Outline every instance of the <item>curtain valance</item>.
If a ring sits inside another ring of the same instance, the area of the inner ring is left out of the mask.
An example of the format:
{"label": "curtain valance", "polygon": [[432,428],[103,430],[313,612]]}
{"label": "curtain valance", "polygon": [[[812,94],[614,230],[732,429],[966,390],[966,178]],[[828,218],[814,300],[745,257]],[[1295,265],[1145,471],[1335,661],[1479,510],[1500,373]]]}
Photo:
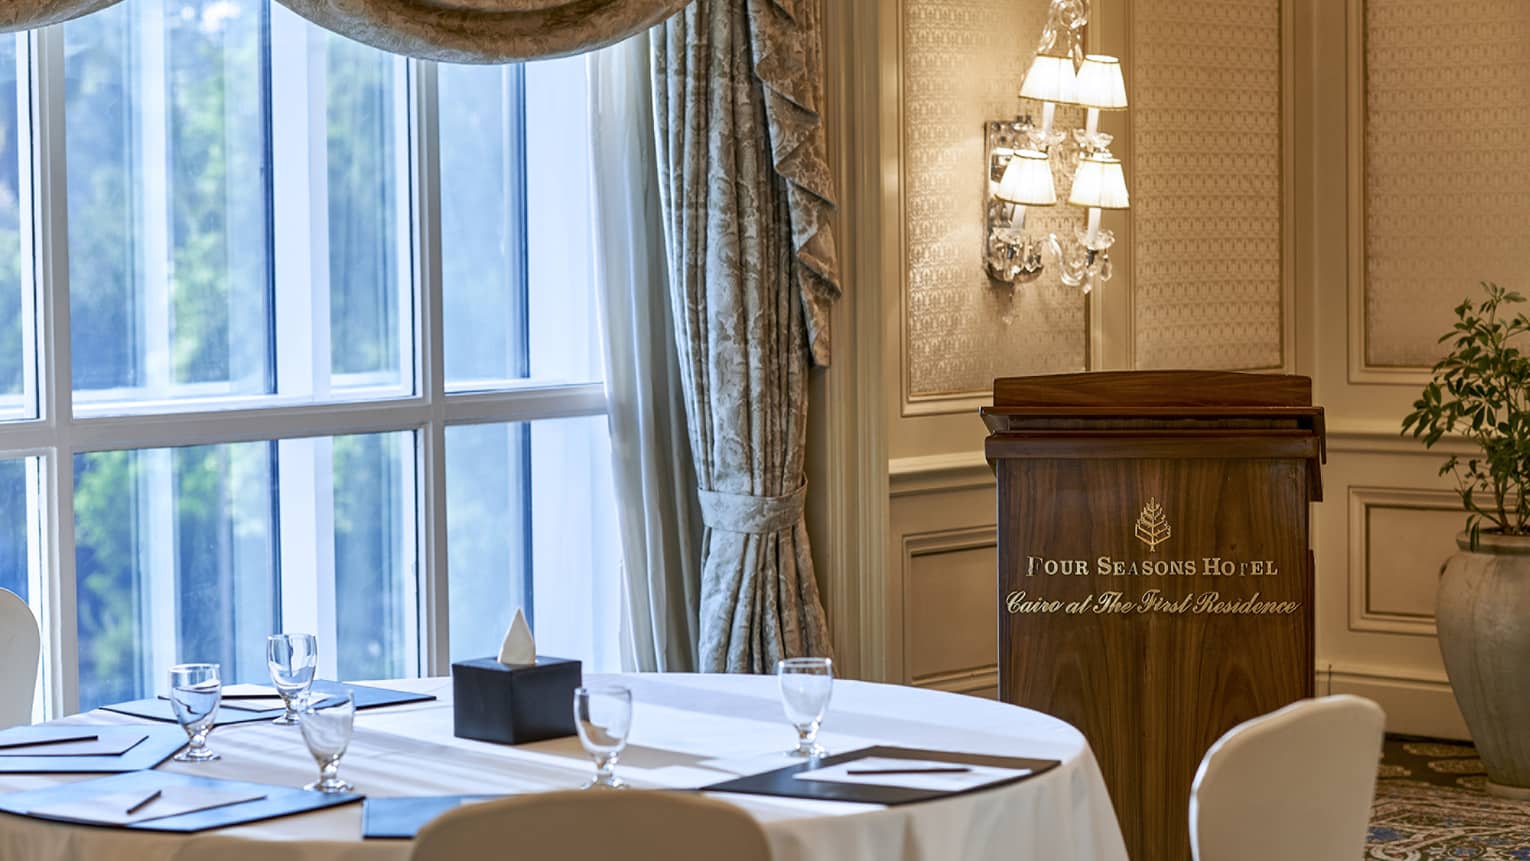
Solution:
{"label": "curtain valance", "polygon": [[[661,21],[683,7],[690,0],[277,0],[296,13],[329,30],[383,50],[420,58],[459,63],[498,63],[579,53],[612,44]],[[0,9],[0,33],[62,22],[115,4],[119,0],[5,0]]]}

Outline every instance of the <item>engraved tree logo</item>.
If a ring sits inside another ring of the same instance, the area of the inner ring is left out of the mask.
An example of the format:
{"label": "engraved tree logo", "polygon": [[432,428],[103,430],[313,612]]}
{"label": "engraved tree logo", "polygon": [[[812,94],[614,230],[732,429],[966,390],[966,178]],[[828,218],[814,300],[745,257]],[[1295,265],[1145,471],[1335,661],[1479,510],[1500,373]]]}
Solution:
{"label": "engraved tree logo", "polygon": [[1156,548],[1171,537],[1172,531],[1162,507],[1154,497],[1147,504],[1140,513],[1135,526],[1136,537],[1148,546],[1151,552],[1156,552]]}

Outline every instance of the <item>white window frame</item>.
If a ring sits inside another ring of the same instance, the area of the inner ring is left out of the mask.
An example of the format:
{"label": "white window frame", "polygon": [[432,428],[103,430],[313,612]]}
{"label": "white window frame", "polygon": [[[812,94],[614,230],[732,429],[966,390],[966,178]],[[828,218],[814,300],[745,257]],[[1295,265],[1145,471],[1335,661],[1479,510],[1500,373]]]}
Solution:
{"label": "white window frame", "polygon": [[[451,425],[522,422],[606,414],[607,400],[603,383],[551,385],[533,380],[509,383],[494,391],[449,391],[444,378],[440,236],[437,71],[434,62],[406,59],[409,122],[407,195],[414,228],[408,251],[413,285],[412,320],[414,395],[373,401],[298,404],[264,395],[238,407],[238,399],[157,404],[157,411],[125,415],[74,414],[70,346],[63,25],[52,25],[17,36],[18,70],[29,84],[19,84],[21,196],[32,217],[23,219],[23,274],[31,277],[35,328],[23,340],[37,358],[37,418],[0,422],[0,459],[30,457],[28,473],[36,490],[28,514],[34,543],[29,574],[29,601],[40,616],[44,639],[43,717],[74,714],[79,707],[74,494],[74,456],[85,452],[327,437],[350,434],[408,431],[415,441],[416,541],[418,653],[405,662],[425,674],[444,675],[449,671],[449,644],[445,432]],[[283,621],[300,622],[283,609]]]}

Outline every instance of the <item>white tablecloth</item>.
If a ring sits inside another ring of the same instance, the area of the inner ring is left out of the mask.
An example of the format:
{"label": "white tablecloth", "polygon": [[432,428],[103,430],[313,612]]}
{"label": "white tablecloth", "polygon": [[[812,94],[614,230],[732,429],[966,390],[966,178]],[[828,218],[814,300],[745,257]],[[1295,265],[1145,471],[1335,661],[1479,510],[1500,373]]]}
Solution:
{"label": "white tablecloth", "polygon": [[[879,744],[1062,760],[1061,767],[1019,783],[937,801],[892,807],[718,794],[761,819],[777,859],[840,861],[951,861],[955,859],[1126,859],[1120,832],[1095,760],[1081,734],[1067,724],[1037,712],[976,698],[899,686],[837,681],[821,740],[833,753]],[[589,684],[618,680],[634,689],[634,727],[618,773],[637,787],[693,787],[789,764],[779,753],[792,745],[796,734],[784,721],[772,677],[663,674],[586,677]],[[341,774],[369,796],[521,793],[579,786],[592,769],[576,737],[514,747],[457,739],[452,735],[451,680],[440,678],[379,683],[436,694],[438,701],[359,712],[353,744],[341,764]],[[361,840],[362,806],[357,804],[188,837],[71,826],[0,814],[0,861],[61,861],[157,859],[227,861],[264,858],[316,861],[401,861],[410,853],[410,841]],[[317,773],[297,729],[263,723],[218,727],[209,742],[223,760],[196,765],[167,762],[161,769],[283,785],[303,785]],[[0,775],[0,792],[46,786],[71,778]],[[64,719],[63,723],[130,723],[134,719],[99,711]]]}

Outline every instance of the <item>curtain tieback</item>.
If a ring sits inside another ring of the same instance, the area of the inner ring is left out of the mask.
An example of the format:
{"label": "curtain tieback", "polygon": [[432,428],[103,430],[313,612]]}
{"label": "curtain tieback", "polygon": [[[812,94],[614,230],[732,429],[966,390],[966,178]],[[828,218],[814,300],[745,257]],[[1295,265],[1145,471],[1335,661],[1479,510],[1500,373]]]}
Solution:
{"label": "curtain tieback", "polygon": [[744,534],[767,534],[792,528],[803,513],[806,491],[805,483],[791,493],[780,496],[759,496],[698,489],[703,523],[711,529]]}

